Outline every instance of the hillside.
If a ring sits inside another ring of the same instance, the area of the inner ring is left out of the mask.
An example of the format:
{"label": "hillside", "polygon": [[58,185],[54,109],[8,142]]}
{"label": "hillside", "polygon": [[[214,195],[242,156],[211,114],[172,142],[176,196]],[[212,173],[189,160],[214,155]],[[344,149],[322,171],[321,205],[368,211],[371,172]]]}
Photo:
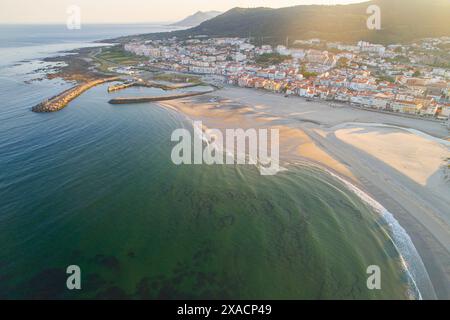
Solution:
{"label": "hillside", "polygon": [[[388,43],[405,42],[424,37],[450,36],[450,0],[372,0],[364,3],[332,6],[316,5],[303,5],[279,9],[263,8],[234,8],[223,14],[202,23],[198,26],[186,30],[141,36],[143,38],[158,38],[172,36],[183,38],[201,35],[216,37],[234,36],[241,37],[251,37],[258,42],[285,42],[287,36],[292,41],[299,39],[319,38],[332,41],[353,42],[360,40],[365,40],[377,43]],[[369,16],[366,12],[368,5],[377,4],[381,9],[382,30],[369,30],[366,23]]]}
{"label": "hillside", "polygon": [[194,14],[190,16],[189,16],[182,20],[171,25],[171,26],[186,27],[195,27],[206,21],[216,17],[221,14],[222,14],[222,12],[216,11],[209,11],[205,12],[199,11]]}

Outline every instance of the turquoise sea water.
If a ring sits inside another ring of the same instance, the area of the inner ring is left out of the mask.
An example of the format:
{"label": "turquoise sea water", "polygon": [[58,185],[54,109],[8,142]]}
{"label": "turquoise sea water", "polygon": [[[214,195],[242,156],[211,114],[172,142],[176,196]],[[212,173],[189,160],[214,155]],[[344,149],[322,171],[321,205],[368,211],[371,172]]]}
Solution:
{"label": "turquoise sea water", "polygon": [[[190,121],[180,114],[153,104],[113,106],[106,102],[112,97],[106,91],[107,85],[95,87],[81,96],[59,113],[37,114],[30,111],[32,106],[70,85],[58,80],[23,83],[34,76],[32,71],[43,66],[38,60],[24,63],[2,63],[0,70],[0,298],[115,298],[148,299],[169,298],[298,299],[407,298],[412,289],[412,279],[403,265],[401,256],[389,233],[391,229],[375,210],[337,179],[322,170],[306,165],[292,166],[275,177],[263,177],[253,166],[174,166],[170,159],[172,130],[183,127],[193,130]],[[67,291],[65,267],[78,264],[82,271],[82,291]],[[382,290],[368,290],[366,269],[370,265],[379,265],[382,271]],[[14,61],[10,47],[0,52],[7,61]],[[132,95],[158,92],[154,89],[134,89]],[[51,51],[47,40],[42,46]]]}

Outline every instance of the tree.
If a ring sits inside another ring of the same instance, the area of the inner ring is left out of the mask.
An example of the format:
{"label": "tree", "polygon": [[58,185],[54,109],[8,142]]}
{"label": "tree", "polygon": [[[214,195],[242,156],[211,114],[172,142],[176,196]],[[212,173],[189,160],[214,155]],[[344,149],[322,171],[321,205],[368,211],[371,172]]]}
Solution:
{"label": "tree", "polygon": [[349,60],[345,57],[340,57],[338,61],[336,66],[339,68],[347,68],[348,66]]}
{"label": "tree", "polygon": [[261,55],[256,58],[256,64],[257,64],[263,67],[267,67],[273,65],[277,65],[287,60],[289,60],[293,58],[289,55],[281,55],[277,53],[266,53]]}
{"label": "tree", "polygon": [[304,78],[308,79],[312,77],[316,77],[318,73],[312,72],[307,71],[304,65],[302,65],[301,71],[301,75],[302,74]]}

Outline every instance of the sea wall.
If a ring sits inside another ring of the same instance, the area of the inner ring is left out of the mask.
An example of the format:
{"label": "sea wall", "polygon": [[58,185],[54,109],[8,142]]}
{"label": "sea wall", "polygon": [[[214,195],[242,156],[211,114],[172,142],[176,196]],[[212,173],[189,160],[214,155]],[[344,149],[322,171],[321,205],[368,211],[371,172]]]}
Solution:
{"label": "sea wall", "polygon": [[133,97],[115,98],[109,101],[110,104],[128,104],[139,103],[152,102],[172,100],[177,99],[195,96],[202,95],[213,92],[213,90],[209,91],[201,92],[193,92],[178,94],[158,96],[146,97]]}

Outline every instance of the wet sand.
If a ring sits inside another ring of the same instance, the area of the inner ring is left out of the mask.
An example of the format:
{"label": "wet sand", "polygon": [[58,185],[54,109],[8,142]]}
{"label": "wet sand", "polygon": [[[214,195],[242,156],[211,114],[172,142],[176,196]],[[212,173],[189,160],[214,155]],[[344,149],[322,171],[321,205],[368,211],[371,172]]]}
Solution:
{"label": "wet sand", "polygon": [[[193,98],[160,103],[161,105],[178,110],[193,120],[201,120],[209,128],[225,129],[276,128],[280,129],[280,158],[282,165],[304,161],[319,165],[335,173],[359,187],[379,202],[394,215],[401,225],[408,232],[426,267],[438,298],[450,299],[450,209],[450,175],[449,170],[450,147],[442,139],[448,139],[450,131],[438,122],[404,117],[356,109],[352,107],[333,107],[324,102],[308,102],[301,98],[295,97],[285,98],[279,95],[257,90],[226,87],[209,95]],[[428,138],[409,131],[403,128],[418,130],[432,136]],[[378,128],[377,124],[389,125]]]}

